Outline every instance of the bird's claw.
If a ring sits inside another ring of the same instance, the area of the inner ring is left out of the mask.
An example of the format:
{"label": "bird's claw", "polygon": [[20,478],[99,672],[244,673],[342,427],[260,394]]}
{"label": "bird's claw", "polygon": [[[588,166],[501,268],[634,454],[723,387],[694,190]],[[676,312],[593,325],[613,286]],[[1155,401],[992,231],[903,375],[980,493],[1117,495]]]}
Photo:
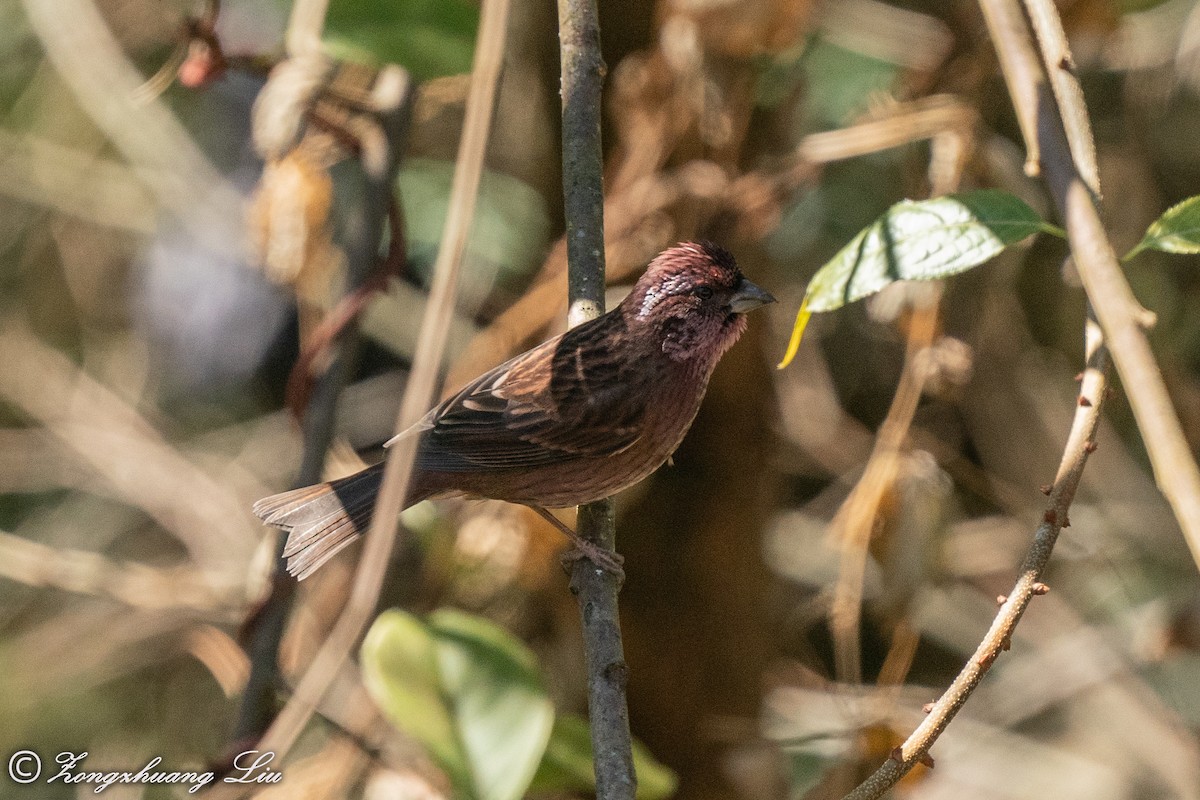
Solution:
{"label": "bird's claw", "polygon": [[613,575],[617,580],[618,584],[623,583],[625,576],[623,568],[624,558],[620,554],[601,547],[590,541],[581,538],[575,541],[575,546],[563,553],[561,560],[564,568],[569,571],[576,561],[583,559],[591,561],[595,566]]}

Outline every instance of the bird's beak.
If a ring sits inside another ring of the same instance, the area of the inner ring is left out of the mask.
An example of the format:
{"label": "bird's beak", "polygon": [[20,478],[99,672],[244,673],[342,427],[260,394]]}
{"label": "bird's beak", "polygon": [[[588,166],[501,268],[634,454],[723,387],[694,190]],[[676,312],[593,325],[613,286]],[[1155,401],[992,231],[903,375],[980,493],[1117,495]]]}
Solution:
{"label": "bird's beak", "polygon": [[770,303],[776,302],[776,298],[760,287],[743,277],[730,300],[730,307],[733,312],[741,314]]}

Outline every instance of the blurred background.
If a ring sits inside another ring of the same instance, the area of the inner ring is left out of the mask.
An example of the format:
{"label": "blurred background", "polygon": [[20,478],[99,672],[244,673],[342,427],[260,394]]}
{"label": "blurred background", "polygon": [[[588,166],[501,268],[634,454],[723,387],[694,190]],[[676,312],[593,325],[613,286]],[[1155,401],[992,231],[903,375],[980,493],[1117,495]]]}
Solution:
{"label": "blurred background", "polygon": [[[901,197],[997,186],[1052,214],[1041,185],[1023,175],[1024,152],[990,41],[975,3],[859,0],[602,0],[608,263],[613,303],[656,252],[680,240],[708,237],[732,249],[747,274],[779,297],[721,364],[693,429],[669,466],[617,499],[618,548],[627,558],[622,604],[633,733],[646,746],[647,792],[689,800],[840,797],[887,757],[970,656],[1008,590],[1041,512],[1070,425],[1083,346],[1084,298],[1062,242],[1041,236],[946,284],[902,285],[811,322],[795,364],[776,372],[807,279],[861,228]],[[353,156],[383,138],[403,160],[390,185],[404,225],[356,329],[341,336],[341,391],[325,475],[340,475],[379,458],[400,401],[445,214],[480,11],[470,0],[333,0],[325,23],[327,51],[353,65],[400,64],[421,86],[403,127],[377,129],[359,101],[266,171],[251,141],[251,105],[281,53],[290,7],[284,0],[233,0],[197,8],[179,0],[8,0],[0,9],[0,751],[89,751],[88,766],[205,768],[255,741],[243,697],[272,586],[276,537],[249,513],[253,500],[295,484],[305,448],[297,415],[333,357],[320,325],[365,276],[359,262],[372,180]],[[916,768],[895,795],[925,798],[1200,798],[1200,582],[1118,386],[1046,580],[1053,591],[1034,601],[1011,646],[933,750],[937,769]],[[557,23],[553,4],[517,1],[512,10],[497,111],[451,339],[448,389],[564,327]],[[1095,127],[1111,238],[1123,253],[1166,207],[1200,190],[1200,4],[1192,0],[1059,1]],[[585,710],[578,610],[557,559],[563,537],[526,509],[477,501],[411,509],[381,604],[421,615],[452,607],[500,625],[532,651],[545,693],[563,714]],[[364,692],[359,670],[348,668],[263,798],[462,796]],[[1200,446],[1200,280],[1196,258],[1145,253],[1126,266],[1137,297],[1159,317],[1151,339],[1193,448]],[[357,547],[296,588],[280,650],[281,672],[254,713],[269,715],[306,667],[346,599]],[[4,798],[83,798],[93,787],[0,781]],[[184,797],[187,787],[112,786],[108,798]],[[588,796],[587,788],[546,779],[529,790],[536,796]]]}

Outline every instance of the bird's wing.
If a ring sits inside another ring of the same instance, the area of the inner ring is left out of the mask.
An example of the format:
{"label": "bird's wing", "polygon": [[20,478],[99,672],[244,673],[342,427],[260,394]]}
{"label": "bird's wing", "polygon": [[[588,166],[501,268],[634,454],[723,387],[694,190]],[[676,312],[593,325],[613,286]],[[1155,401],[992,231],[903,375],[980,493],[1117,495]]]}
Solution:
{"label": "bird's wing", "polygon": [[482,375],[429,413],[423,421],[417,464],[422,469],[451,472],[547,466],[583,457],[605,457],[625,450],[639,438],[646,407],[646,370],[637,369],[628,354],[623,322],[618,314],[611,314],[575,328]]}

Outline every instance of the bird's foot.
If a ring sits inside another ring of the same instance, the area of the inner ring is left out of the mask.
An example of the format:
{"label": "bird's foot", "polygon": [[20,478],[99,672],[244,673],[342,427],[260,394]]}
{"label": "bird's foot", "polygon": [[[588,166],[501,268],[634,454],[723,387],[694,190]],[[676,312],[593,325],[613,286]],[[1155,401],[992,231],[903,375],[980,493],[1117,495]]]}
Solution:
{"label": "bird's foot", "polygon": [[563,554],[562,561],[564,568],[569,570],[576,561],[586,558],[598,567],[614,575],[619,584],[624,582],[623,558],[620,554],[602,547],[591,541],[584,538],[544,508],[537,506],[529,506],[570,539],[575,547]]}
{"label": "bird's foot", "polygon": [[619,553],[603,548],[596,544],[581,537],[574,538],[575,546],[562,554],[561,561],[563,567],[569,571],[575,562],[584,559],[591,561],[594,565],[614,576],[619,584],[624,582],[625,574],[623,568],[624,558]]}

